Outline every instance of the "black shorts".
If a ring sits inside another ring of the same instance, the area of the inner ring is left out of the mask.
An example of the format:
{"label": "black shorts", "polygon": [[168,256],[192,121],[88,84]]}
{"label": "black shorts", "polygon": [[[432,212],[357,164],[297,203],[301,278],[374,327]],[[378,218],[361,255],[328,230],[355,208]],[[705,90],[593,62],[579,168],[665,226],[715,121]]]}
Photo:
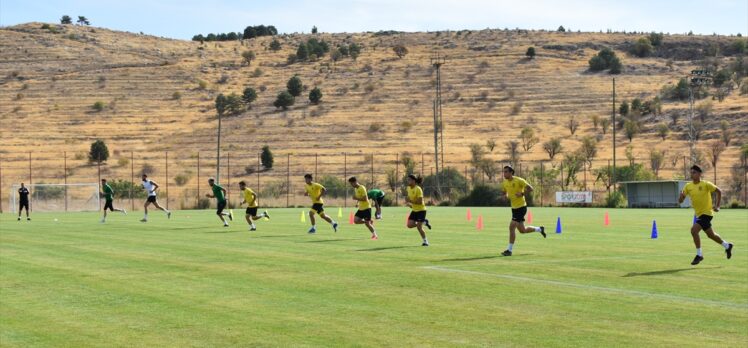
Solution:
{"label": "black shorts", "polygon": [[706,215],[702,215],[697,218],[696,223],[700,225],[704,231],[709,230],[712,226],[711,221],[713,218],[713,216]]}
{"label": "black shorts", "polygon": [[19,211],[24,209],[25,208],[28,212],[29,208],[29,201],[20,201],[19,204]]}
{"label": "black shorts", "polygon": [[223,201],[218,201],[217,204],[217,209],[216,213],[220,215],[226,207],[227,203],[225,200]]}
{"label": "black shorts", "polygon": [[157,196],[148,196],[147,201],[148,202],[152,203],[156,203],[157,201]]}
{"label": "black shorts", "polygon": [[417,212],[411,211],[411,212],[408,219],[409,220],[411,221],[422,222],[426,220],[426,215],[427,211],[422,211]]}
{"label": "black shorts", "polygon": [[246,215],[253,217],[257,216],[258,207],[248,207],[250,208],[246,208]]}
{"label": "black shorts", "polygon": [[324,212],[323,204],[321,203],[314,203],[311,208],[311,210],[316,212],[316,213],[320,214]]}
{"label": "black shorts", "polygon": [[105,203],[104,208],[105,212],[108,208],[110,211],[114,211],[113,205],[113,201],[111,200],[106,200]]}
{"label": "black shorts", "polygon": [[371,221],[371,208],[363,210],[359,210],[355,213],[355,217],[357,217],[365,221]]}
{"label": "black shorts", "polygon": [[527,207],[525,206],[520,208],[515,209],[511,209],[512,213],[512,221],[520,222],[524,222],[525,220],[525,216],[527,213]]}

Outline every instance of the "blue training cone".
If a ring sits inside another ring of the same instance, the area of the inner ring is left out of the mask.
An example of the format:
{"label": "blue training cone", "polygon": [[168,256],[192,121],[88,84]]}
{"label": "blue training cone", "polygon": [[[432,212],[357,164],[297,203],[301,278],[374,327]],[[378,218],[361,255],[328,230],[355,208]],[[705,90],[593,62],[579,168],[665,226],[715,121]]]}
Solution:
{"label": "blue training cone", "polygon": [[556,231],[554,231],[558,234],[560,234],[562,233],[562,229],[561,220],[559,216],[557,219],[556,227]]}
{"label": "blue training cone", "polygon": [[696,224],[698,219],[697,216],[694,215],[693,220],[693,222],[691,223]]}
{"label": "blue training cone", "polygon": [[658,232],[656,222],[656,220],[653,220],[653,222],[651,234],[651,239],[657,239],[658,237]]}

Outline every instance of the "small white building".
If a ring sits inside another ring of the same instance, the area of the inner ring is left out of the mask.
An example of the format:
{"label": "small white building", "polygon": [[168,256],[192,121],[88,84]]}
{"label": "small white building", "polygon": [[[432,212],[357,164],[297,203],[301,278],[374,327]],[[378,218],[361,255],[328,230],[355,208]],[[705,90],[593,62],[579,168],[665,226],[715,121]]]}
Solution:
{"label": "small white building", "polygon": [[624,186],[627,198],[629,208],[670,208],[677,207],[686,208],[691,207],[691,199],[687,197],[682,204],[677,203],[680,193],[688,181],[680,181],[672,180],[670,181],[637,181],[619,182],[619,184]]}

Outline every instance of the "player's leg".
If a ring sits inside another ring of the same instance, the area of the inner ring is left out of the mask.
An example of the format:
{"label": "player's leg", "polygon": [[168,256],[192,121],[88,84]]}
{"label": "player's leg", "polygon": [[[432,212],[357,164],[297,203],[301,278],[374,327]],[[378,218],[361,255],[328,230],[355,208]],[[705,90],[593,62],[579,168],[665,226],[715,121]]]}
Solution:
{"label": "player's leg", "polygon": [[376,210],[375,217],[377,219],[381,219],[382,213],[381,204],[382,206],[382,199],[377,199],[375,202],[375,206]]}
{"label": "player's leg", "polygon": [[536,227],[534,226],[525,226],[523,221],[519,222],[517,222],[517,230],[521,233],[525,234],[526,233],[540,232],[545,239],[546,235],[543,226]]}
{"label": "player's leg", "polygon": [[26,202],[25,207],[25,211],[27,220],[30,220],[29,211],[29,202]]}
{"label": "player's leg", "polygon": [[691,264],[695,265],[699,263],[703,260],[703,256],[701,246],[701,240],[699,234],[702,228],[698,221],[692,225],[691,232],[692,238],[697,251],[697,254]]}
{"label": "player's leg", "polygon": [[23,208],[23,202],[19,202],[18,209],[18,219],[16,220],[20,221],[21,219],[22,212]]}
{"label": "player's leg", "polygon": [[422,246],[429,246],[429,243],[427,239],[426,234],[423,228],[424,222],[425,221],[417,221],[416,224],[417,229],[422,239]]}
{"label": "player's leg", "polygon": [[712,217],[708,216],[703,216],[699,218],[702,228],[708,237],[725,248],[726,254],[728,259],[731,259],[733,244],[730,243],[722,239],[720,235],[715,232],[712,227],[711,222]]}
{"label": "player's leg", "polygon": [[511,256],[513,251],[513,244],[515,243],[516,237],[517,222],[513,218],[510,222],[509,227],[509,241],[507,249],[503,252],[502,253],[503,256]]}
{"label": "player's leg", "polygon": [[226,202],[222,202],[218,202],[217,207],[216,214],[223,223],[225,228],[229,226],[227,221],[226,221],[224,216],[225,216],[224,210],[226,206]]}
{"label": "player's leg", "polygon": [[254,224],[253,220],[258,220],[254,218],[258,217],[256,215],[257,208],[247,208],[245,214],[245,218],[249,226],[251,232],[256,230],[256,226]]}

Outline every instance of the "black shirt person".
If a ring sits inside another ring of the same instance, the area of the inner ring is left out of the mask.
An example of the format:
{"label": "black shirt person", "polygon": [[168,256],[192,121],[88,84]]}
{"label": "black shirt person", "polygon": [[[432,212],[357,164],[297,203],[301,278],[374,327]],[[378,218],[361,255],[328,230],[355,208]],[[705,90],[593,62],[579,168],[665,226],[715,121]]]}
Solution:
{"label": "black shirt person", "polygon": [[26,217],[28,221],[30,221],[29,212],[29,190],[25,187],[24,183],[21,183],[21,186],[18,191],[19,195],[18,221],[22,220],[21,219],[21,212],[25,207],[26,213]]}

